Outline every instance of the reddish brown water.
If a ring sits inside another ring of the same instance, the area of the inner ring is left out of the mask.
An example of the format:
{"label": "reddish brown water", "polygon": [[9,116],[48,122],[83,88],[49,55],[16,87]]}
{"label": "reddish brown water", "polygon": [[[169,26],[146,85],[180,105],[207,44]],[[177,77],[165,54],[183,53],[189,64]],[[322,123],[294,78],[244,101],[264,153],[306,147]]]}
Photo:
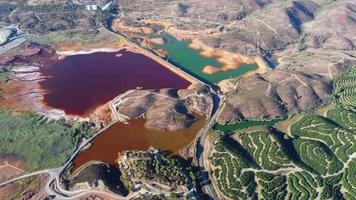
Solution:
{"label": "reddish brown water", "polygon": [[80,153],[74,162],[74,169],[76,169],[85,163],[91,160],[98,160],[112,164],[115,164],[118,157],[118,153],[127,150],[146,150],[151,146],[161,150],[165,150],[177,154],[180,149],[190,144],[194,139],[196,135],[203,126],[205,122],[205,118],[199,116],[195,116],[197,120],[188,128],[180,131],[168,132],[158,132],[144,128],[145,119],[140,119],[130,120],[129,124],[118,123],[114,125],[94,139],[91,146],[87,149]]}
{"label": "reddish brown water", "polygon": [[89,113],[98,106],[106,103],[114,98],[130,89],[134,89],[139,86],[148,89],[173,88],[179,89],[188,87],[190,83],[188,81],[173,73],[166,68],[155,61],[141,54],[138,54],[124,50],[117,52],[123,55],[119,57],[115,55],[118,53],[107,53],[101,52],[83,55],[79,55],[69,56],[64,59],[57,62],[52,66],[43,69],[42,74],[51,77],[41,82],[41,86],[48,91],[44,98],[44,102],[48,105],[55,108],[64,110],[66,114],[85,115]]}

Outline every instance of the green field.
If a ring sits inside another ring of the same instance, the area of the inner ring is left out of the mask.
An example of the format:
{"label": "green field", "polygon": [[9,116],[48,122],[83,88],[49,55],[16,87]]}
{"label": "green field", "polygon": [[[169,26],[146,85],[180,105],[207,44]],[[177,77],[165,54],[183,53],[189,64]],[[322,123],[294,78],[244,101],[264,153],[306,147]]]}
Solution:
{"label": "green field", "polygon": [[8,110],[0,110],[0,126],[2,134],[0,136],[0,155],[11,154],[17,155],[25,159],[27,166],[27,170],[32,171],[41,169],[58,167],[65,163],[65,162],[75,150],[78,145],[79,140],[83,137],[86,129],[88,128],[86,124],[75,124],[71,126],[64,123],[64,120],[49,120],[45,117],[33,114],[24,114],[12,115]]}

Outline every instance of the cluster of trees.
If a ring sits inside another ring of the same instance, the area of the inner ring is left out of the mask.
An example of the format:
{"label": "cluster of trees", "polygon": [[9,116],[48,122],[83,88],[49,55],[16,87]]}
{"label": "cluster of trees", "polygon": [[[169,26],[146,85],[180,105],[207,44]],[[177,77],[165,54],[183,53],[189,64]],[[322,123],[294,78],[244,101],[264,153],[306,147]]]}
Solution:
{"label": "cluster of trees", "polygon": [[[231,151],[229,145],[220,140],[215,146],[216,153],[213,154],[211,160],[214,166],[218,167],[213,174],[216,178],[219,189],[225,196],[235,199],[240,198],[245,198],[255,196],[255,187],[254,174],[247,172],[241,174],[241,169],[249,166],[247,162],[240,155],[236,155],[235,151]],[[247,187],[246,193],[241,191],[243,187]]]}
{"label": "cluster of trees", "polygon": [[[336,83],[336,100],[338,104],[327,112],[327,118],[315,114],[306,115],[297,122],[291,125],[291,137],[283,137],[273,130],[267,131],[243,133],[238,131],[234,133],[234,137],[222,134],[214,145],[215,151],[210,159],[212,164],[217,167],[213,174],[216,180],[219,191],[225,196],[233,199],[254,198],[255,190],[259,187],[264,199],[285,199],[288,194],[291,199],[314,199],[318,197],[322,199],[356,199],[354,188],[356,184],[356,159],[350,160],[350,156],[356,152],[354,141],[356,126],[356,116],[355,107],[349,103],[339,102],[340,92],[346,92],[349,100],[354,97],[356,82],[356,66],[355,66]],[[294,166],[305,170],[290,173],[285,175],[281,174],[263,172],[264,169],[273,170]],[[241,172],[243,168],[254,168],[260,172],[247,171]],[[238,140],[232,139],[236,136]],[[317,187],[323,189],[318,191]]]}
{"label": "cluster of trees", "polygon": [[301,160],[311,168],[318,174],[322,175],[326,175],[327,173],[332,174],[338,172],[343,168],[343,164],[341,162],[327,146],[323,143],[318,141],[305,139],[300,139],[293,140],[293,144],[295,149],[297,150]]}
{"label": "cluster of trees", "polygon": [[9,75],[10,69],[9,71],[8,67],[3,67],[1,68],[0,69],[0,81],[1,83],[5,83],[9,81],[10,80]]}
{"label": "cluster of trees", "polygon": [[[326,118],[316,115],[312,115],[304,117],[299,121],[291,126],[291,133],[296,137],[305,137],[314,139],[320,141],[327,146],[324,148],[330,149],[338,158],[344,162],[346,162],[351,154],[356,151],[352,141],[355,133],[352,129],[351,131],[349,125],[347,127],[343,127],[343,124],[348,124],[348,120],[343,119],[337,115],[339,114],[328,114],[333,116],[330,118]],[[336,118],[337,122],[333,121]],[[331,113],[334,111],[329,111]]]}
{"label": "cluster of trees", "polygon": [[345,109],[341,107],[337,107],[337,108],[332,109],[327,112],[328,118],[332,120],[340,126],[349,131],[356,131],[356,112],[354,112],[350,110]]}
{"label": "cluster of trees", "polygon": [[349,162],[347,167],[343,175],[342,180],[342,185],[345,190],[345,191],[344,195],[346,199],[356,199],[356,190],[355,192],[356,181],[355,176],[356,178],[356,159],[353,159],[353,160]]}
{"label": "cluster of trees", "polygon": [[[103,26],[110,28],[111,26],[111,21],[114,15],[118,14],[117,6],[111,5],[108,9],[104,10],[99,9],[95,11],[89,11],[82,5],[75,4],[69,1],[70,2],[59,4],[49,4],[29,5],[26,3],[21,3],[17,4],[18,11],[5,18],[12,23],[16,23],[20,24],[20,28],[24,29],[30,33],[46,34],[50,32],[65,31],[69,30],[73,31],[75,30],[79,31],[96,30]],[[0,11],[3,9],[12,9],[8,6],[4,8],[0,7]]]}
{"label": "cluster of trees", "polygon": [[356,65],[352,67],[351,68],[351,69],[340,77],[336,82],[335,85],[334,96],[337,103],[342,106],[350,110],[355,111],[356,111]]}
{"label": "cluster of trees", "polygon": [[45,4],[31,5],[24,3],[22,3],[18,4],[18,8],[24,11],[28,11],[26,12],[32,11],[41,13],[58,12],[76,12],[76,11],[85,9],[85,6],[83,5],[75,4],[70,1],[67,2],[63,4]]}
{"label": "cluster of trees", "polygon": [[173,189],[179,186],[186,186],[190,189],[197,186],[197,180],[196,169],[191,166],[190,162],[179,157],[171,157],[169,158],[159,153],[152,153],[140,151],[135,151],[130,155],[131,158],[127,162],[129,165],[129,170],[132,177],[129,177],[126,169],[122,169],[123,173],[121,179],[130,190],[133,190],[134,185],[133,180],[139,180],[143,182],[156,182],[171,186]]}
{"label": "cluster of trees", "polygon": [[262,196],[267,200],[282,199],[280,200],[285,199],[287,192],[286,187],[287,189],[286,180],[287,182],[287,177],[283,175],[274,175],[270,173],[262,172],[257,172],[256,175],[258,182],[259,187],[261,188]]}
{"label": "cluster of trees", "polygon": [[308,173],[304,172],[297,172],[289,174],[288,179],[288,190],[291,191],[291,199],[304,199],[302,200],[316,199],[317,195],[316,188],[315,189],[316,183],[313,179]]}
{"label": "cluster of trees", "polygon": [[196,186],[197,182],[197,179],[195,171],[192,167],[188,162],[188,161],[178,158],[168,158],[160,154],[157,154],[152,161],[152,167],[154,170],[154,176],[158,181],[171,186],[176,187],[180,185],[186,185],[191,188]]}
{"label": "cluster of trees", "polygon": [[281,147],[278,141],[275,137],[273,133],[262,131],[257,132],[242,134],[240,136],[243,147],[252,155],[254,159],[263,169],[274,170],[279,168],[288,166],[290,163],[288,157]]}
{"label": "cluster of trees", "polygon": [[320,197],[322,198],[319,198],[324,200],[328,199],[344,199],[343,196],[343,194],[341,192],[341,184],[342,174],[324,178],[319,180],[321,187],[323,188]]}
{"label": "cluster of trees", "polygon": [[[355,152],[355,149],[350,147],[352,138],[346,138],[352,136],[351,132],[338,124],[345,124],[352,128],[353,122],[349,120],[353,113],[339,113],[345,117],[335,116],[341,120],[346,117],[348,120],[336,123],[330,119],[314,115],[306,116],[292,126],[291,132],[293,137],[284,138],[277,136],[275,132],[257,132],[247,133],[239,132],[235,133],[234,137],[223,135],[219,138],[214,147],[216,152],[211,156],[211,163],[217,167],[213,174],[217,181],[217,185],[220,192],[226,197],[239,199],[254,196],[257,185],[261,190],[265,199],[284,199],[289,191],[292,199],[315,199],[318,195],[324,198],[335,198],[339,196],[341,184],[331,181],[339,176],[322,178],[322,175],[328,176],[332,174],[340,172],[342,177],[343,163],[339,160],[342,151],[346,156],[346,162],[350,155]],[[275,170],[286,167],[293,167],[302,168],[306,171],[291,173],[287,175],[277,175],[268,173],[247,171],[241,173],[242,168],[249,168]],[[345,178],[345,187],[350,186],[353,182]],[[315,187],[322,187],[323,191],[319,194]],[[239,142],[233,139],[238,134]],[[350,174],[356,174],[355,170],[350,170]],[[353,195],[349,191],[346,195]],[[284,148],[288,146],[288,151]],[[348,140],[344,141],[343,137]],[[348,177],[344,173],[344,177]]]}

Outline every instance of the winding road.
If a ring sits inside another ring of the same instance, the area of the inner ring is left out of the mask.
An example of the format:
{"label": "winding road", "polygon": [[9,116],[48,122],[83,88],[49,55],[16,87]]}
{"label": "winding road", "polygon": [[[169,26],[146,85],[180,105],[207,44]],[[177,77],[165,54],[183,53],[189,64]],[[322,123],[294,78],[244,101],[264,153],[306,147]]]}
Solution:
{"label": "winding road", "polygon": [[[128,118],[115,111],[115,106],[123,102],[122,97],[136,90],[130,90],[125,93],[120,95],[111,101],[110,107],[115,114],[117,119],[112,122],[98,131],[91,137],[87,139],[83,138],[80,144],[76,150],[63,166],[58,168],[42,170],[41,171],[33,172],[19,176],[7,181],[0,183],[0,188],[10,183],[23,179],[42,174],[47,174],[48,176],[45,188],[46,193],[53,196],[57,199],[69,200],[76,199],[83,196],[91,194],[101,194],[116,199],[122,200],[131,199],[140,193],[135,192],[126,197],[110,192],[85,189],[70,191],[63,189],[60,181],[60,177],[65,170],[72,162],[79,152],[84,148],[96,137],[108,129],[114,124],[120,121],[124,121]],[[207,85],[214,97],[214,104],[212,107],[208,122],[205,127],[200,130],[196,148],[196,158],[200,172],[201,182],[205,182],[202,185],[203,190],[209,195],[210,199],[217,199],[212,186],[209,180],[209,174],[207,173],[203,158],[204,145],[208,132],[215,123],[216,118],[220,104],[220,98],[214,90],[208,85]],[[163,59],[149,51],[130,41],[120,34],[114,33],[115,35],[124,39],[131,45],[143,51],[147,55],[152,58],[153,57],[161,62],[163,62],[170,67],[180,71],[183,74],[199,83],[206,85],[205,83],[199,80]]]}
{"label": "winding road", "polygon": [[198,166],[200,170],[201,183],[203,183],[202,187],[209,196],[210,199],[218,199],[211,184],[209,180],[210,178],[209,173],[206,166],[205,165],[203,153],[204,149],[204,145],[207,135],[208,132],[216,122],[216,119],[221,102],[222,102],[220,98],[213,89],[209,86],[211,92],[214,96],[213,97],[214,102],[212,107],[210,116],[209,121],[205,127],[200,131],[200,135],[197,140],[196,145],[196,158],[198,162]]}

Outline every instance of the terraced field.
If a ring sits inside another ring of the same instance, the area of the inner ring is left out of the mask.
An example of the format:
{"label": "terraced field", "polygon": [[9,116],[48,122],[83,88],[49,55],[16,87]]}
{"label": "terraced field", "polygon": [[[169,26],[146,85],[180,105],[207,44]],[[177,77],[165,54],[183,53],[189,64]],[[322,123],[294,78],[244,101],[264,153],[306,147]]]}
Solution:
{"label": "terraced field", "polygon": [[241,129],[230,135],[221,135],[214,142],[214,148],[211,152],[209,158],[212,164],[213,176],[213,181],[224,198],[231,199],[244,199],[248,198],[257,199],[346,199],[352,200],[356,199],[356,103],[356,67],[354,67],[335,83],[335,102],[327,112],[327,116],[320,116],[316,114],[309,114],[290,124],[290,134],[288,135],[272,127],[257,131],[253,129]]}
{"label": "terraced field", "polygon": [[335,95],[337,103],[342,104],[343,106],[355,111],[356,105],[356,66],[354,66],[349,70],[350,71],[339,78],[335,85]]}
{"label": "terraced field", "polygon": [[[225,197],[232,199],[254,198],[263,199],[283,199],[287,198],[294,199],[326,199],[340,197],[348,199],[355,199],[355,170],[356,146],[354,136],[354,132],[345,129],[339,126],[333,121],[316,116],[307,116],[302,119],[293,125],[292,137],[283,137],[279,132],[275,130],[256,132],[237,132],[231,136],[224,135],[216,141],[216,145],[210,158],[213,165],[214,175],[215,180],[219,189]],[[309,129],[312,125],[316,131],[319,131],[319,135]]]}

